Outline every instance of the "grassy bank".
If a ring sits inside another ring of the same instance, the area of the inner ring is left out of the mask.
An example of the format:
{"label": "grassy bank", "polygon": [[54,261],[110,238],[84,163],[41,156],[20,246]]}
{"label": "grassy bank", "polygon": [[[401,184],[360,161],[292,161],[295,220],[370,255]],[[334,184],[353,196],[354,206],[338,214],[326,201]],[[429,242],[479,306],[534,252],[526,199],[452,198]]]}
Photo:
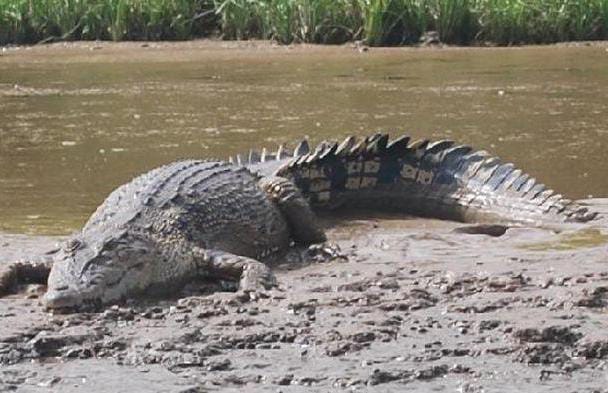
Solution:
{"label": "grassy bank", "polygon": [[491,43],[498,44],[545,43],[562,41],[608,39],[608,0],[317,0],[0,0],[0,44],[15,43],[31,43],[59,40],[168,40],[212,36],[218,36],[228,39],[274,39],[280,42],[342,43],[351,40],[363,40],[370,45],[397,45],[417,43],[425,31],[437,31],[442,42],[454,44]]}

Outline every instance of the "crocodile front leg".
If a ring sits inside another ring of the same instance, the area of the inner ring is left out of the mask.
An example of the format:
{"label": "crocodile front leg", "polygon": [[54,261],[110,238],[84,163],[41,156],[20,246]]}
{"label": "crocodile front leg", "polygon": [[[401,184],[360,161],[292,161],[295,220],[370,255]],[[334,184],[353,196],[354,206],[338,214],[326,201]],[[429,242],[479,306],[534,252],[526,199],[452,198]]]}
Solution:
{"label": "crocodile front leg", "polygon": [[324,242],[327,240],[326,236],[309,204],[294,183],[284,177],[271,176],[260,179],[259,186],[265,191],[268,196],[279,208],[283,214],[289,225],[293,239],[297,243],[305,245]]}
{"label": "crocodile front leg", "polygon": [[46,284],[52,265],[52,259],[41,258],[33,261],[19,261],[1,265],[0,268],[0,296],[6,295],[12,292],[20,285],[30,283]]}
{"label": "crocodile front leg", "polygon": [[229,253],[228,252],[213,250],[206,250],[201,252],[203,261],[201,268],[204,274],[219,278],[224,278],[239,281],[239,290],[244,291],[254,291],[264,289],[269,289],[276,285],[276,279],[268,266],[261,262],[254,259]]}

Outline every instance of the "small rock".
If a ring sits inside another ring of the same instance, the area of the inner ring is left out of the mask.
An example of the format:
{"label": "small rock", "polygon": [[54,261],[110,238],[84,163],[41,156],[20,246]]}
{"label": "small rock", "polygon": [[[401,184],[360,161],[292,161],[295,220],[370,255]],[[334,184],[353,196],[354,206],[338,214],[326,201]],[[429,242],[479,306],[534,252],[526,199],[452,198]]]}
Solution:
{"label": "small rock", "polygon": [[294,378],[294,375],[292,374],[288,374],[280,378],[275,381],[275,384],[284,386],[289,385],[291,384]]}
{"label": "small rock", "polygon": [[42,382],[38,383],[38,386],[47,388],[52,386],[57,383],[61,381],[61,378],[57,376],[55,376],[49,380]]}

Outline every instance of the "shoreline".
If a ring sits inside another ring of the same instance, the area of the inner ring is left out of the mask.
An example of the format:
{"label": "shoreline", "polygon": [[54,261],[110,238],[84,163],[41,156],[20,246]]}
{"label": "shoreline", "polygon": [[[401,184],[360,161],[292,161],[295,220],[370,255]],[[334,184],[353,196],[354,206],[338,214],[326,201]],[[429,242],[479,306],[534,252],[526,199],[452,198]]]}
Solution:
{"label": "shoreline", "polygon": [[460,46],[448,45],[377,47],[362,46],[356,43],[349,43],[338,45],[304,44],[294,44],[284,45],[268,40],[225,41],[214,39],[199,39],[187,41],[77,41],[35,45],[10,46],[0,47],[0,64],[38,63],[59,64],[108,62],[115,63],[175,63],[193,61],[220,61],[233,62],[241,60],[264,63],[268,62],[266,55],[271,55],[280,59],[297,60],[299,56],[316,56],[320,62],[330,62],[341,57],[365,58],[377,55],[395,56],[402,54],[438,55],[453,53],[507,53],[535,49],[546,51],[560,50],[562,51],[589,49],[608,52],[608,41],[579,41],[542,45],[502,46]]}
{"label": "shoreline", "polygon": [[16,44],[0,45],[0,56],[24,50],[29,51],[63,49],[73,50],[86,49],[93,51],[108,48],[125,49],[162,49],[166,48],[177,49],[240,50],[308,51],[313,50],[323,51],[346,50],[357,50],[361,52],[385,52],[408,51],[443,50],[515,50],[521,48],[555,48],[588,47],[608,48],[608,40],[580,41],[569,41],[541,44],[501,45],[496,44],[468,45],[435,44],[427,45],[379,46],[368,46],[358,41],[351,41],[341,44],[323,44],[303,43],[281,44],[271,40],[224,40],[213,38],[198,38],[193,40],[175,41],[160,40],[156,41],[126,41],[92,40],[66,41],[37,44]]}

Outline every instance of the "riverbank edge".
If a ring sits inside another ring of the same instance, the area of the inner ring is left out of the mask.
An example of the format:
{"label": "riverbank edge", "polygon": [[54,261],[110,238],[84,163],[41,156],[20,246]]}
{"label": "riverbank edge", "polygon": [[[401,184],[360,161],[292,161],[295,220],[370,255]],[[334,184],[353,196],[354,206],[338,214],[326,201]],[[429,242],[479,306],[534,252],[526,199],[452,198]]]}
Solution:
{"label": "riverbank edge", "polygon": [[21,45],[11,44],[0,46],[0,56],[17,53],[23,50],[32,51],[41,51],[61,49],[76,50],[84,49],[93,51],[106,48],[125,49],[139,49],[146,50],[167,48],[222,50],[241,50],[318,51],[355,50],[361,52],[416,51],[423,50],[485,50],[512,50],[522,48],[536,48],[589,47],[606,48],[608,51],[608,40],[586,41],[570,41],[546,44],[498,45],[487,44],[481,45],[452,45],[444,44],[370,47],[359,41],[349,42],[343,44],[335,45],[304,43],[295,43],[284,45],[272,40],[224,40],[213,38],[201,38],[185,41],[169,41],[165,40],[153,41],[125,41],[93,40],[67,41],[39,44],[25,44]]}

